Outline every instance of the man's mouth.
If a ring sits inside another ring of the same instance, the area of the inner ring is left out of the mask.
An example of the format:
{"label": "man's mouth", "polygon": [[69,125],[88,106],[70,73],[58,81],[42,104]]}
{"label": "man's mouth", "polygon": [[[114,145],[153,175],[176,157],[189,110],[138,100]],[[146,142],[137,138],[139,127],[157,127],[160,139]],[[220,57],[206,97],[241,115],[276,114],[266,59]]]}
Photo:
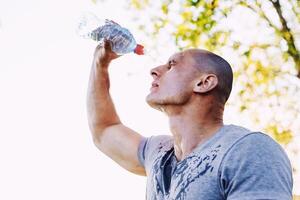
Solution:
{"label": "man's mouth", "polygon": [[159,87],[159,84],[155,82],[152,82],[152,87]]}
{"label": "man's mouth", "polygon": [[151,84],[152,87],[150,88],[151,92],[152,92],[158,89],[159,85],[157,82],[152,82],[152,86]]}

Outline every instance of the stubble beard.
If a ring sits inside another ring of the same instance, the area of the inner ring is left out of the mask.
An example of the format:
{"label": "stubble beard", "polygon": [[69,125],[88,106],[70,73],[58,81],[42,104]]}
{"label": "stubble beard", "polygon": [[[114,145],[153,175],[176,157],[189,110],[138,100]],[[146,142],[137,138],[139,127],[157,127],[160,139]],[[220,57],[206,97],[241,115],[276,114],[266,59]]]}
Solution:
{"label": "stubble beard", "polygon": [[164,107],[177,106],[182,106],[186,105],[189,101],[192,95],[186,92],[185,93],[181,93],[176,95],[166,95],[165,97],[163,96],[161,97],[160,95],[150,94],[146,97],[146,101],[150,107],[162,111],[166,108]]}

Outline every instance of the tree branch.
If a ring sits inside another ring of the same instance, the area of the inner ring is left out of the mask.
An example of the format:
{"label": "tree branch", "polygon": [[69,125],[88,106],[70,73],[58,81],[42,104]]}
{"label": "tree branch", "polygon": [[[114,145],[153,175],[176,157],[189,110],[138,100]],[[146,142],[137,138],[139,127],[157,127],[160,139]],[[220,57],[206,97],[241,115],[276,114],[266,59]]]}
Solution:
{"label": "tree branch", "polygon": [[287,42],[288,48],[288,54],[293,58],[297,72],[297,77],[300,78],[300,53],[297,49],[295,44],[295,40],[292,33],[290,28],[289,28],[286,20],[283,15],[280,2],[279,0],[269,0],[272,4],[276,11],[280,20],[281,26],[282,26],[280,34],[285,41]]}

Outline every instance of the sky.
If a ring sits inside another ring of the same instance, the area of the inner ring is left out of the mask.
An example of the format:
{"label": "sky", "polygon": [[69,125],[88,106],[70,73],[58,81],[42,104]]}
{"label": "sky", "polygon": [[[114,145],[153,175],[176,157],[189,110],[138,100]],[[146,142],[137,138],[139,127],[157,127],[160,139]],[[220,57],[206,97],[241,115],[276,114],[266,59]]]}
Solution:
{"label": "sky", "polygon": [[[1,123],[0,130],[0,199],[11,200],[27,199],[34,200],[72,199],[77,200],[90,199],[145,199],[145,178],[127,172],[95,148],[87,125],[86,102],[87,83],[94,50],[97,44],[93,41],[80,38],[75,33],[77,21],[82,12],[88,11],[96,13],[100,17],[112,19],[129,28],[141,43],[147,43],[146,39],[137,30],[131,16],[124,7],[124,1],[112,1],[100,2],[96,5],[89,0],[65,1],[12,0],[8,1],[0,0],[0,119]],[[123,56],[112,63],[110,70],[111,74],[111,92],[117,109],[123,123],[146,136],[169,133],[167,119],[164,115],[148,107],[144,100],[150,89],[151,78],[149,74],[150,69],[156,65],[157,61],[148,56],[139,56],[132,54]],[[162,51],[158,60],[165,60],[175,49],[170,48]]]}
{"label": "sky", "polygon": [[[81,39],[75,33],[76,23],[82,11],[96,11],[107,18],[118,19],[121,10],[118,6],[112,10],[107,7],[96,6],[88,1],[37,1],[33,0],[23,1],[6,1],[0,0],[0,17],[1,21],[0,38],[0,89],[1,93],[0,104],[0,155],[1,159],[0,172],[0,199],[10,200],[25,199],[37,200],[69,199],[77,200],[88,199],[143,199],[145,195],[145,178],[131,174],[122,169],[94,147],[87,124],[86,109],[86,93],[88,78],[93,52],[97,44],[92,41]],[[161,129],[165,118],[158,113],[148,108],[144,102],[144,98],[149,90],[151,81],[147,69],[143,75],[138,68],[142,67],[150,69],[151,65],[145,64],[148,58],[132,55],[127,55],[112,64],[111,69],[113,78],[112,85],[112,95],[121,101],[115,102],[121,117],[133,111],[129,108],[136,107],[133,117],[124,117],[124,122],[138,131],[147,130],[146,136]],[[145,113],[152,118],[150,122],[143,117]],[[134,75],[128,76],[132,72],[138,72],[141,76]],[[155,122],[162,125],[156,130]]]}

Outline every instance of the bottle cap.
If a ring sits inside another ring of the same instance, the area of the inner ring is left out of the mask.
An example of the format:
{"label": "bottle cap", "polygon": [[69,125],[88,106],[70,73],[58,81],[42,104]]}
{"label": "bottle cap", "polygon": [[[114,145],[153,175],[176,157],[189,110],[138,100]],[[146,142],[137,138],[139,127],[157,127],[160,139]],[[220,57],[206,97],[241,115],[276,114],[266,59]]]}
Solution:
{"label": "bottle cap", "polygon": [[139,44],[138,43],[135,49],[134,52],[135,53],[139,55],[144,55],[144,46]]}

